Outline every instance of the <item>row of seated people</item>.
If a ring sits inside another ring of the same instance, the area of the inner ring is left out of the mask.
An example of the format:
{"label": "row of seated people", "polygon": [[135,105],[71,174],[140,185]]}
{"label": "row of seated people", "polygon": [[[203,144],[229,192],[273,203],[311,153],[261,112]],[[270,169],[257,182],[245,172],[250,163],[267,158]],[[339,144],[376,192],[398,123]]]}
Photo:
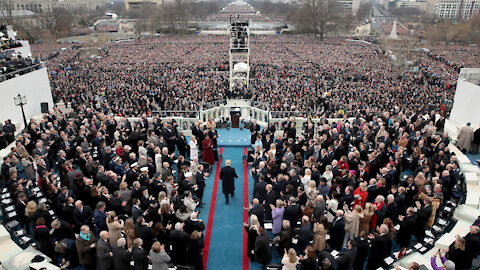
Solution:
{"label": "row of seated people", "polygon": [[[261,128],[256,122],[251,126],[253,151],[246,157],[255,180],[252,203],[250,207],[250,224],[244,224],[249,236],[249,252],[251,259],[265,266],[271,263],[272,251],[284,256],[281,262],[292,267],[299,264],[301,269],[316,269],[320,266],[324,269],[375,269],[386,266],[385,259],[394,254],[394,261],[415,250],[418,242],[424,251],[433,245],[452,214],[452,209],[463,196],[463,175],[460,174],[456,157],[449,149],[450,138],[436,127],[437,118],[435,113],[422,115],[413,114],[405,115],[401,112],[372,115],[370,119],[332,122],[322,121],[318,124],[309,121],[306,125],[314,130],[312,138],[307,134],[296,137],[295,119],[289,119],[282,124],[283,134],[275,133],[274,125]],[[447,258],[459,269],[470,269],[480,249],[480,228],[473,225],[469,233],[458,238],[457,242],[451,245]],[[270,248],[269,239],[276,243],[278,250]],[[271,229],[271,235],[264,232]]]}
{"label": "row of seated people", "polygon": [[4,58],[0,58],[0,75],[6,75],[4,76],[0,76],[0,80],[9,79],[15,77],[15,72],[21,70],[23,71],[17,72],[17,74],[22,75],[27,73],[32,70],[24,70],[25,68],[39,64],[40,62],[38,59],[30,57],[23,57],[20,53],[19,55]]}
{"label": "row of seated people", "polygon": [[12,39],[2,39],[8,34],[5,32],[0,30],[1,35],[2,33],[0,40],[0,52],[4,50],[6,50],[21,47],[22,45],[21,43]]}

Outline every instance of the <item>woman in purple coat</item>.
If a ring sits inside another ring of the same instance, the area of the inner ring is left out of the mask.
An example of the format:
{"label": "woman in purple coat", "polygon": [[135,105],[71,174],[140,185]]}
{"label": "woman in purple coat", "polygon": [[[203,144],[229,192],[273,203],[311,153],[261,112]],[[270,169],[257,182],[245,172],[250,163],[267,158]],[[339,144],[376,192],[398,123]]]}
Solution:
{"label": "woman in purple coat", "polygon": [[284,212],[284,202],[281,200],[276,199],[276,208],[272,205],[269,206],[272,208],[272,217],[273,221],[272,232],[275,236],[281,232]]}

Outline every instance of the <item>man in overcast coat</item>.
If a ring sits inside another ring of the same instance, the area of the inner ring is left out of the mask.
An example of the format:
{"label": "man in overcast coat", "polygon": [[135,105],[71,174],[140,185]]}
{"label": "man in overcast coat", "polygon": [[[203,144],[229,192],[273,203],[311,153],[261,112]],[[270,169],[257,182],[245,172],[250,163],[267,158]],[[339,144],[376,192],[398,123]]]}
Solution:
{"label": "man in overcast coat", "polygon": [[234,196],[234,192],[235,188],[234,179],[239,177],[238,176],[234,168],[231,167],[231,160],[226,160],[225,163],[226,166],[221,169],[220,174],[220,178],[222,181],[222,190],[225,196],[226,200],[226,204],[228,205],[229,201],[229,194],[231,194],[232,199]]}

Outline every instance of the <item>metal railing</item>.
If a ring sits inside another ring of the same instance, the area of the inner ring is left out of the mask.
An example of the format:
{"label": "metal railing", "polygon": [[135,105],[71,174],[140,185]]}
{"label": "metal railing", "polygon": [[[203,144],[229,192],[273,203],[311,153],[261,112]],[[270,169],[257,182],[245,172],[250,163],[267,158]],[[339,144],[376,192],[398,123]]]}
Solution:
{"label": "metal railing", "polygon": [[36,64],[20,69],[4,74],[0,74],[0,82],[6,81],[6,80],[14,78],[18,76],[23,75],[25,74],[45,67],[45,65],[42,61],[41,63]]}
{"label": "metal railing", "polygon": [[322,111],[317,111],[313,110],[311,111],[270,111],[271,117],[274,118],[297,117],[298,118],[318,118],[322,115]]}
{"label": "metal railing", "polygon": [[225,99],[219,99],[214,101],[202,103],[201,108],[202,110],[206,110],[211,109],[215,107],[219,107],[219,106],[227,104],[227,100]]}
{"label": "metal railing", "polygon": [[171,110],[173,111],[152,111],[152,116],[167,117],[177,117],[194,118],[198,118],[199,116],[199,111],[177,111]]}

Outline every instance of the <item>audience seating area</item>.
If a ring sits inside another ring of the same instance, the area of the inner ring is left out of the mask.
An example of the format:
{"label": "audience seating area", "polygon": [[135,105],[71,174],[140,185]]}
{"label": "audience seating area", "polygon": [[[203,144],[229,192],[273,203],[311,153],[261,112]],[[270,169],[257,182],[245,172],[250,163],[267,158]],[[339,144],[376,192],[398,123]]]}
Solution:
{"label": "audience seating area", "polygon": [[[0,193],[2,212],[0,230],[0,261],[1,263],[0,270],[16,270],[31,269],[30,266],[34,269],[40,269],[45,267],[48,270],[52,270],[61,269],[49,263],[51,259],[47,257],[45,261],[31,265],[32,259],[37,255],[45,256],[34,248],[36,245],[31,237],[26,236],[26,231],[20,228],[19,222],[15,220],[16,214],[15,207],[10,194],[5,187]],[[38,202],[45,202],[47,201],[40,192],[37,198]],[[51,215],[54,211],[50,211]]]}
{"label": "audience seating area", "polygon": [[[434,240],[433,245],[428,245],[429,248],[413,250],[411,254],[400,259],[394,264],[399,266],[403,269],[408,269],[408,262],[415,261],[420,264],[424,264],[425,268],[432,269],[430,262],[430,258],[436,253],[438,249],[447,249],[455,240],[456,235],[463,236],[469,233],[469,229],[472,224],[480,214],[480,167],[473,165],[469,158],[464,154],[454,145],[450,143],[449,148],[456,154],[459,165],[464,177],[465,195],[460,201],[459,205],[455,207],[450,213],[454,213],[451,217],[438,219],[433,227],[447,228],[450,222],[456,222],[450,231],[443,233],[438,233]],[[446,223],[442,225],[445,221]]]}

